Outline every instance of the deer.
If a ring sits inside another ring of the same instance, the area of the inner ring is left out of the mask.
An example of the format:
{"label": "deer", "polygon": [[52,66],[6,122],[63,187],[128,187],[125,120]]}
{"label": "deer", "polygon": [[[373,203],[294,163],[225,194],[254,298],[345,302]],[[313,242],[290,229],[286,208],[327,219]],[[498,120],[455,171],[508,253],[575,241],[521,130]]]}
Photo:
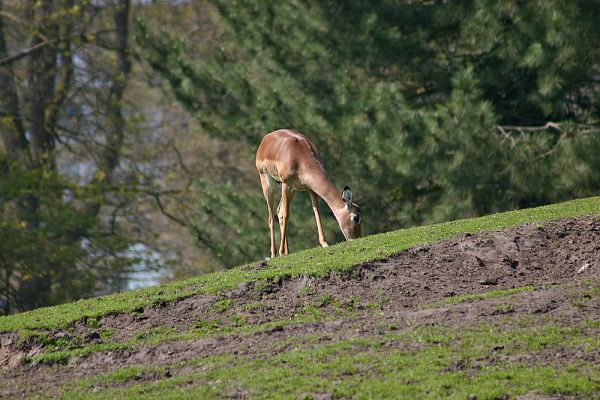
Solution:
{"label": "deer", "polygon": [[323,247],[328,247],[323,231],[318,202],[319,198],[323,199],[333,213],[346,240],[361,238],[361,212],[359,206],[352,202],[352,190],[346,186],[340,194],[324,171],[324,165],[317,147],[306,136],[293,130],[285,129],[280,129],[267,134],[263,138],[256,152],[256,167],[258,171],[263,192],[268,207],[268,221],[271,242],[270,257],[274,258],[276,254],[274,219],[274,197],[277,186],[281,185],[281,199],[277,208],[277,212],[280,228],[280,235],[279,256],[287,255],[289,251],[287,236],[287,227],[290,205],[296,191],[308,191],[312,203],[312,207],[316,221],[319,244]]}

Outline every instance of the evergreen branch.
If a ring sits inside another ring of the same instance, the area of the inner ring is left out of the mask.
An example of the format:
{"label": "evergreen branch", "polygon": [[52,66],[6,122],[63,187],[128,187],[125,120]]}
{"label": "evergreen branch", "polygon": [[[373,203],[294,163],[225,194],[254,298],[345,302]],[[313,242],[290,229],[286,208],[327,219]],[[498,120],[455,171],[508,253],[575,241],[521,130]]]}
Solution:
{"label": "evergreen branch", "polygon": [[[556,130],[561,133],[561,134],[557,141],[550,149],[535,157],[535,159],[539,159],[547,157],[556,151],[559,145],[565,137],[564,133],[565,127],[558,123],[552,122],[548,122],[541,126],[510,126],[494,125],[501,133],[504,138],[511,140],[513,147],[516,145],[515,138],[509,133],[512,131],[516,131],[523,135],[526,132],[537,132],[552,129]],[[578,133],[593,133],[600,132],[600,126],[589,124],[575,124],[575,128],[581,129]]]}
{"label": "evergreen branch", "polygon": [[560,124],[553,122],[548,122],[542,126],[522,126],[500,125],[495,125],[495,129],[496,128],[506,137],[510,137],[508,131],[517,131],[522,134],[525,132],[531,132],[544,131],[552,128],[558,131],[562,131],[563,129]]}
{"label": "evergreen branch", "polygon": [[[522,134],[526,132],[535,132],[544,131],[549,129],[553,129],[559,132],[563,132],[567,127],[563,126],[566,124],[564,124],[553,122],[548,122],[541,126],[523,126],[501,125],[495,125],[494,127],[500,131],[504,138],[510,138],[510,131],[516,131]],[[597,124],[576,124],[570,125],[580,130],[579,133],[595,133],[600,132],[600,126]]]}

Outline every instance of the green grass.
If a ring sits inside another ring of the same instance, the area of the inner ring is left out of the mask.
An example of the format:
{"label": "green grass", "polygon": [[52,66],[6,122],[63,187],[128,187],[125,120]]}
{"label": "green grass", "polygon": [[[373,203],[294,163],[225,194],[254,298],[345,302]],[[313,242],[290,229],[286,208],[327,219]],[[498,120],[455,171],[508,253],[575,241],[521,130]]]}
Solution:
{"label": "green grass", "polygon": [[[228,336],[251,335],[267,331],[280,329],[291,325],[325,321],[342,317],[347,319],[352,317],[352,312],[348,310],[334,306],[330,311],[333,315],[328,315],[322,308],[321,298],[316,305],[309,305],[303,308],[289,319],[275,320],[258,324],[249,324],[243,315],[231,315],[226,320],[216,319],[207,320],[199,319],[192,330],[180,331],[175,327],[156,326],[137,333],[130,340],[118,342],[110,342],[112,330],[101,331],[101,336],[105,337],[106,341],[102,343],[88,344],[82,344],[80,338],[76,337],[72,340],[62,339],[58,341],[49,339],[48,334],[36,331],[20,331],[21,335],[26,334],[23,340],[27,340],[46,345],[42,353],[32,356],[26,356],[24,360],[27,363],[66,364],[71,357],[83,357],[98,352],[122,349],[135,350],[143,346],[154,346],[170,342],[188,341],[214,337],[222,338]],[[335,303],[328,303],[328,305],[335,305]]]}
{"label": "green grass", "polygon": [[[335,398],[382,398],[465,399],[474,394],[479,399],[494,399],[534,392],[549,395],[576,395],[591,399],[600,388],[600,368],[596,365],[582,362],[577,365],[556,365],[552,362],[528,363],[517,360],[520,354],[541,354],[552,355],[564,348],[582,348],[589,335],[586,325],[565,328],[551,325],[539,327],[526,320],[524,326],[507,332],[504,328],[483,324],[466,329],[435,326],[418,328],[409,331],[348,339],[331,342],[316,335],[309,340],[303,339],[289,350],[275,354],[267,350],[260,356],[227,355],[203,357],[183,363],[157,367],[126,367],[103,375],[77,380],[61,387],[58,394],[65,398],[107,399],[112,398],[132,399],[185,398],[228,398],[240,393],[258,399],[308,398],[317,393],[330,393]],[[145,374],[163,377],[150,382],[140,382]],[[99,386],[102,390],[94,392]]]}
{"label": "green grass", "polygon": [[518,293],[535,291],[536,287],[532,286],[525,286],[503,290],[495,290],[482,293],[470,294],[458,295],[449,297],[443,301],[447,304],[454,304],[476,300],[508,296],[510,296]]}
{"label": "green grass", "polygon": [[348,270],[357,264],[387,257],[416,245],[435,242],[465,232],[474,233],[485,230],[494,230],[513,226],[528,222],[536,222],[568,217],[596,214],[600,214],[600,196],[535,208],[491,215],[483,217],[400,230],[371,236],[358,240],[339,244],[326,248],[315,248],[270,260],[265,268],[249,270],[241,267],[157,286],[51,307],[39,309],[24,313],[0,318],[0,331],[15,331],[43,329],[53,329],[66,326],[83,318],[95,319],[105,314],[132,312],[154,304],[186,297],[196,294],[217,294],[223,291],[235,288],[242,282],[262,282],[296,276],[325,276],[333,271]]}
{"label": "green grass", "polygon": [[119,343],[109,343],[93,344],[73,349],[59,349],[55,351],[50,351],[37,355],[24,357],[24,363],[37,363],[39,362],[49,364],[66,364],[72,356],[83,357],[97,352],[117,350],[124,350],[126,349],[131,350],[134,348],[129,342],[123,342]]}
{"label": "green grass", "polygon": [[[286,368],[280,364],[272,366],[261,360],[250,361],[232,368],[212,369],[206,373],[184,375],[149,383],[137,383],[123,387],[110,387],[97,393],[85,392],[78,389],[65,393],[63,399],[202,399],[233,398],[236,393],[245,393],[244,398],[268,399],[313,398],[310,394],[332,394],[333,398],[388,399],[467,399],[472,394],[478,399],[502,399],[533,392],[549,395],[576,395],[591,398],[598,389],[593,377],[585,373],[586,369],[584,365],[562,370],[547,366],[530,367],[518,364],[507,367],[488,367],[475,376],[462,372],[441,372],[434,364],[410,363],[410,354],[392,353],[387,359],[357,356],[339,357],[328,363],[312,364],[312,369]],[[379,378],[374,376],[364,376],[364,369],[373,367],[378,368],[392,367],[389,373]],[[427,363],[435,360],[427,358],[421,361]],[[295,358],[287,362],[299,363]]]}

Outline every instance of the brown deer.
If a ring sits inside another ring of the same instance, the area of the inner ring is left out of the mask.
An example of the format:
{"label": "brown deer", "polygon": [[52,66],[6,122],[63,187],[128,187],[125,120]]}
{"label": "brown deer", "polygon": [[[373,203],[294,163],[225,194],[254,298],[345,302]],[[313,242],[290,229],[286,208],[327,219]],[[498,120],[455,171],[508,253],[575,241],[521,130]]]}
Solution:
{"label": "brown deer", "polygon": [[292,130],[282,129],[267,134],[262,140],[256,154],[256,167],[259,173],[264,196],[266,200],[269,214],[268,219],[271,241],[271,258],[276,257],[273,209],[274,196],[277,184],[281,183],[281,200],[277,209],[280,227],[281,237],[279,249],[279,255],[288,255],[288,245],[286,227],[289,214],[289,206],[296,191],[308,191],[311,199],[317,225],[319,244],[324,247],[328,246],[323,233],[317,199],[321,197],[327,204],[335,216],[346,240],[352,240],[361,236],[361,215],[360,208],[352,202],[352,191],[347,186],[340,194],[327,176],[319,152],[314,144],[305,136]]}

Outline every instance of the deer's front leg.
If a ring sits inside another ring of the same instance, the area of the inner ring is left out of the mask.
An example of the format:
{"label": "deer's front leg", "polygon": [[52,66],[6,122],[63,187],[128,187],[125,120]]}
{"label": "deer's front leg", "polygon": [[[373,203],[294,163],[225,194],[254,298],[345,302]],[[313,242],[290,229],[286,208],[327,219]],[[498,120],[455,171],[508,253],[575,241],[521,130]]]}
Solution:
{"label": "deer's front leg", "polygon": [[271,177],[266,175],[266,173],[261,173],[260,176],[262,189],[268,208],[268,223],[270,231],[271,246],[270,249],[270,257],[273,258],[276,256],[275,238],[274,217],[274,211],[273,207],[274,203],[275,185]]}
{"label": "deer's front leg", "polygon": [[294,195],[294,191],[291,187],[284,183],[282,183],[281,186],[282,192],[281,199],[280,203],[278,207],[278,215],[280,227],[281,239],[279,250],[279,255],[287,255],[289,252],[287,237],[287,221],[289,217],[289,207]]}
{"label": "deer's front leg", "polygon": [[312,204],[313,211],[315,215],[316,223],[317,223],[318,237],[319,242],[322,247],[328,247],[328,244],[325,239],[321,222],[319,209],[318,206],[318,196],[310,189],[309,192]]}

